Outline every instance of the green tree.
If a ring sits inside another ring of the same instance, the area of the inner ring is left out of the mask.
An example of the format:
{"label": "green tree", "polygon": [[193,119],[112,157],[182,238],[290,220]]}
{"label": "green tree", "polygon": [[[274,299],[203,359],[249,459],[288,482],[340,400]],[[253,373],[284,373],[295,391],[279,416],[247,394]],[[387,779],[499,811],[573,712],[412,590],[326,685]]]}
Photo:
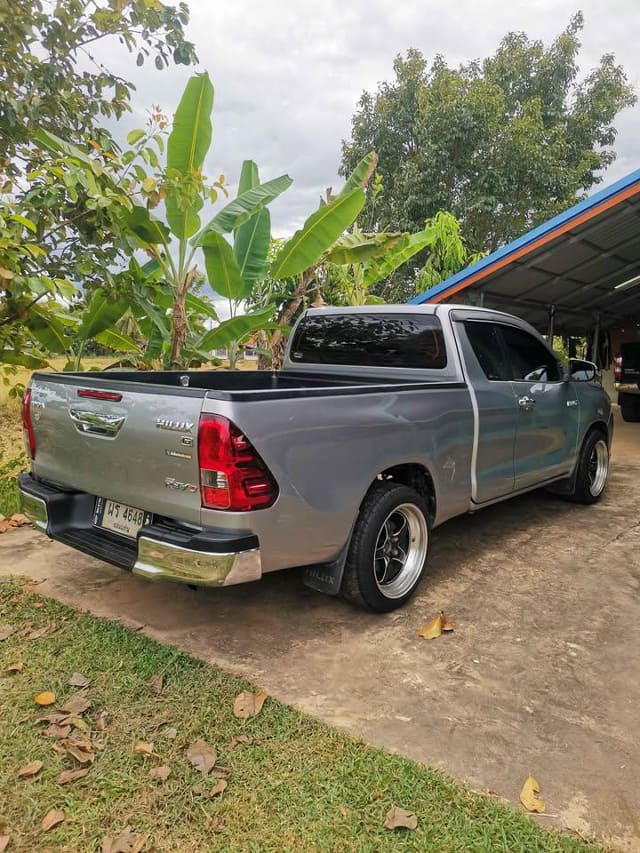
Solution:
{"label": "green tree", "polygon": [[84,141],[93,138],[106,150],[112,149],[113,141],[103,119],[121,117],[129,108],[133,84],[94,60],[92,50],[100,43],[123,44],[136,58],[138,66],[151,59],[160,71],[171,63],[190,64],[197,60],[193,45],[185,39],[184,28],[189,20],[188,6],[181,2],[177,8],[155,0],[62,0],[52,3],[45,0],[0,0],[0,30],[2,34],[2,66],[0,73],[0,167],[9,178],[20,177],[39,155],[32,143],[34,129],[43,128],[67,140]]}
{"label": "green tree", "polygon": [[[57,0],[56,4],[43,0],[0,1],[0,28],[2,32],[2,65],[0,69],[0,351],[5,364],[11,359],[32,366],[43,361],[48,346],[57,338],[55,353],[69,353],[68,341],[58,323],[65,304],[78,297],[77,284],[89,293],[100,288],[109,302],[117,303],[131,286],[133,280],[121,263],[133,250],[121,222],[122,211],[131,207],[127,178],[158,162],[155,149],[148,144],[132,153],[126,163],[105,124],[128,110],[133,84],[93,60],[92,51],[97,43],[124,44],[140,65],[150,58],[158,69],[174,63],[188,64],[196,60],[193,45],[185,39],[184,29],[189,17],[185,3],[175,7],[153,0]],[[157,108],[152,119],[154,137],[165,120]],[[60,332],[52,337],[45,330],[53,324]],[[48,144],[54,137],[63,142],[53,148]]]}
{"label": "green tree", "polygon": [[602,171],[614,160],[615,119],[619,111],[637,100],[624,72],[610,53],[602,57],[598,65],[579,79],[578,58],[583,18],[579,13],[549,47],[520,33],[507,34],[492,57],[456,68],[449,67],[443,57],[437,55],[430,66],[419,50],[412,49],[394,62],[395,80],[381,85],[376,93],[364,92],[352,121],[352,140],[343,143],[341,172],[346,175],[364,153],[374,147],[378,154],[384,190],[376,200],[375,219],[379,227],[414,231],[440,210],[448,210],[458,218],[471,251],[492,250],[568,206],[600,180]]}

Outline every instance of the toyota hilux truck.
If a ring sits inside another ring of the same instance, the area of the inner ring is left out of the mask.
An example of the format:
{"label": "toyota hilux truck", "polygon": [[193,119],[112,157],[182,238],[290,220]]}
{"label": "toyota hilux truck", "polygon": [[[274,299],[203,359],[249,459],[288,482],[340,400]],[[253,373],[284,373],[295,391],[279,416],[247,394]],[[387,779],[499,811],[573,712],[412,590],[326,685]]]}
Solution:
{"label": "toyota hilux truck", "polygon": [[24,514],[48,537],[149,579],[177,581],[196,586],[222,586],[256,580],[276,570],[299,566],[308,585],[381,613],[406,603],[427,571],[432,530],[451,518],[543,486],[585,505],[599,500],[607,482],[612,426],[611,405],[590,362],[562,363],[535,329],[511,315],[462,305],[388,306],[308,309],[292,331],[281,371],[189,371],[73,373],[35,373],[23,398],[23,430],[32,470],[19,479]]}

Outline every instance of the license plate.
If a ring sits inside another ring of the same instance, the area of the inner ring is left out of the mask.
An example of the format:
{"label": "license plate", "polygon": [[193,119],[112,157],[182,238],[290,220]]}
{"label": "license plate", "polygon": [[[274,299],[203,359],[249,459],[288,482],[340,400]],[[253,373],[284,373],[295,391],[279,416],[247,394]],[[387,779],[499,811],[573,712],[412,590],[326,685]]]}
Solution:
{"label": "license plate", "polygon": [[134,539],[144,524],[150,523],[152,518],[151,514],[134,507],[108,499],[97,498],[94,516],[94,524],[123,536]]}

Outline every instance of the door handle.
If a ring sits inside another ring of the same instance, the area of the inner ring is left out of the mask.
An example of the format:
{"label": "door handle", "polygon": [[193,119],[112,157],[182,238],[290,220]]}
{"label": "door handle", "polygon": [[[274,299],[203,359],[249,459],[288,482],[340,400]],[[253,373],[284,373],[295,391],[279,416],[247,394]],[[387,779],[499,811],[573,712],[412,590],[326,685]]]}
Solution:
{"label": "door handle", "polygon": [[528,411],[532,409],[536,402],[536,400],[525,395],[518,398],[518,405],[522,410]]}

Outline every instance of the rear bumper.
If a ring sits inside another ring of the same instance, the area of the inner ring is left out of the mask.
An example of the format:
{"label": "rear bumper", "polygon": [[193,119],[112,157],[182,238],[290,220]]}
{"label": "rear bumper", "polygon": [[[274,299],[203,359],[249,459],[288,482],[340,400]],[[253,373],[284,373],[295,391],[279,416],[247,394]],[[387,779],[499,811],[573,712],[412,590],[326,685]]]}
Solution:
{"label": "rear bumper", "polygon": [[29,474],[21,474],[18,479],[23,512],[36,527],[51,538],[97,558],[129,570],[150,580],[166,580],[202,586],[225,586],[260,579],[262,572],[258,538],[254,535],[223,533],[207,529],[196,530],[165,520],[143,526],[136,540],[125,538],[93,525],[93,509],[95,497],[83,492],[67,491],[36,480]]}

